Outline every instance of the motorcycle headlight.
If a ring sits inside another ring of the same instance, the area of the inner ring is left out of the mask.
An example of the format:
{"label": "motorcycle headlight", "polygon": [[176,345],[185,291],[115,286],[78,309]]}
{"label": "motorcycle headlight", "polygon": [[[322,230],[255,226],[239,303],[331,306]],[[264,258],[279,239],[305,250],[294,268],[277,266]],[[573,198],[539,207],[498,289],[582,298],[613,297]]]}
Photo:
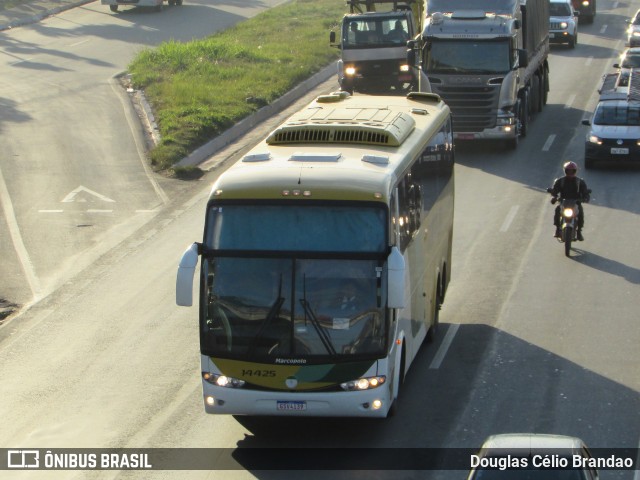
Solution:
{"label": "motorcycle headlight", "polygon": [[353,76],[356,74],[356,70],[355,67],[349,66],[351,67],[346,67],[344,70],[345,75],[349,76]]}
{"label": "motorcycle headlight", "polygon": [[569,208],[565,208],[563,211],[563,216],[567,218],[569,218],[573,217],[574,213],[573,209]]}

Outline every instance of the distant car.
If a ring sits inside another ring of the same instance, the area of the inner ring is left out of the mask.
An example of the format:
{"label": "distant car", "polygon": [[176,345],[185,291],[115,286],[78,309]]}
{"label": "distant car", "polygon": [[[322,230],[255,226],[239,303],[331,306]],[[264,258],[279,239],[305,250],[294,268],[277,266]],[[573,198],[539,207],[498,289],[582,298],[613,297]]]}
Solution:
{"label": "distant car", "polygon": [[594,19],[596,15],[596,0],[572,0],[572,3],[574,10],[578,11],[580,15],[580,23],[593,23]]}
{"label": "distant car", "polygon": [[620,86],[626,86],[628,85],[631,69],[640,68],[640,47],[632,47],[627,49],[621,54],[619,62],[614,64],[613,67],[619,69],[618,84]]}
{"label": "distant car", "polygon": [[602,99],[597,105],[591,120],[583,120],[582,123],[591,127],[586,136],[585,145],[585,168],[592,168],[596,162],[637,162],[640,158],[640,101],[636,101],[625,98],[621,99],[610,98],[612,99]]}
{"label": "distant car", "polygon": [[[599,480],[598,470],[591,468],[572,468],[573,455],[579,455],[586,459],[592,458],[591,453],[582,440],[576,437],[547,434],[521,433],[511,433],[490,436],[486,439],[477,456],[483,462],[487,465],[501,463],[509,463],[511,468],[482,467],[482,464],[472,469],[468,476],[468,480]],[[545,455],[556,462],[546,466],[540,464]],[[516,463],[522,464],[526,462],[526,467],[517,467]],[[566,469],[563,462],[567,464]]]}
{"label": "distant car", "polygon": [[578,12],[574,11],[570,0],[551,0],[549,4],[549,12],[550,16],[549,23],[549,39],[550,43],[563,44],[568,44],[570,48],[574,48],[578,40]]}
{"label": "distant car", "polygon": [[638,10],[632,18],[632,19],[628,21],[629,25],[627,32],[627,44],[629,47],[640,46],[640,10]]}

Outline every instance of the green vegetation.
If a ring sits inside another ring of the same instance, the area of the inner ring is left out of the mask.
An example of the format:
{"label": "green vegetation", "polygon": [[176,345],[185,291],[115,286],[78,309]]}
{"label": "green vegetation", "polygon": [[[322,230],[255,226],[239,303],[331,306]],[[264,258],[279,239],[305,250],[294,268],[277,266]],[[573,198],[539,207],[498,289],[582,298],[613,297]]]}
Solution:
{"label": "green vegetation", "polygon": [[134,86],[143,90],[154,111],[162,139],[159,145],[150,152],[151,164],[158,170],[168,169],[196,148],[204,144],[240,120],[281,96],[293,87],[322,69],[338,57],[338,50],[329,46],[329,31],[336,26],[346,10],[342,0],[297,0],[268,10],[229,29],[206,38],[185,43],[171,41],[152,49],[143,50],[129,66]]}

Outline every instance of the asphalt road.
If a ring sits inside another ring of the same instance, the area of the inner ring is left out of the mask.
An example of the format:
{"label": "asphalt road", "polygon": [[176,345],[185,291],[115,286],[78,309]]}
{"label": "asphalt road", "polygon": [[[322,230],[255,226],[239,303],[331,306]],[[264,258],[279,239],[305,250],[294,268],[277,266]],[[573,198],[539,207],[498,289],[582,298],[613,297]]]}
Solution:
{"label": "asphalt road", "polygon": [[[424,347],[408,375],[401,394],[399,415],[385,421],[292,419],[207,416],[203,412],[198,361],[197,310],[174,306],[175,271],[183,249],[200,238],[209,186],[222,169],[275,126],[268,122],[232,144],[203,166],[217,166],[187,188],[174,188],[149,222],[125,235],[121,241],[14,321],[0,328],[0,376],[2,380],[0,448],[120,447],[141,448],[216,448],[236,450],[243,447],[378,448],[385,452],[412,447],[476,448],[489,434],[513,431],[530,431],[577,435],[593,448],[638,447],[640,436],[640,332],[637,321],[640,304],[640,264],[635,239],[639,237],[637,168],[581,171],[593,191],[591,204],[586,206],[585,238],[569,260],[552,236],[552,208],[544,191],[559,174],[566,158],[582,162],[585,129],[579,121],[594,108],[600,75],[608,71],[622,45],[625,19],[638,5],[601,2],[595,23],[582,28],[577,49],[553,48],[551,58],[551,90],[549,102],[515,152],[475,145],[457,145],[455,238],[452,280],[441,316],[442,326],[433,345]],[[322,466],[303,472],[253,470],[246,464],[234,471],[47,472],[46,478],[253,478],[268,479],[309,478],[444,479],[465,478],[465,471],[322,471]],[[603,472],[600,478],[637,480],[637,472]],[[64,23],[79,24],[82,17],[70,16]]]}
{"label": "asphalt road", "polygon": [[28,306],[45,297],[154,217],[168,202],[172,192],[186,187],[184,182],[177,182],[152,172],[146,160],[144,131],[127,95],[116,77],[123,72],[137,51],[169,39],[188,40],[229,26],[279,2],[217,6],[204,1],[196,1],[177,7],[167,7],[160,13],[132,7],[123,8],[115,15],[97,1],[0,33],[3,114],[0,120],[0,133],[3,139],[3,152],[0,158],[0,193],[6,225],[0,232],[0,251],[9,252],[0,266],[0,297],[18,305]]}

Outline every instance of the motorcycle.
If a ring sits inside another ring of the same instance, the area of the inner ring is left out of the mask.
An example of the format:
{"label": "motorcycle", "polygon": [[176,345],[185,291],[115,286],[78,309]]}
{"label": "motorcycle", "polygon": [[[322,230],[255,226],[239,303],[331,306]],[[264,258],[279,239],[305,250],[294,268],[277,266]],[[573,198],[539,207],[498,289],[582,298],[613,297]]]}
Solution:
{"label": "motorcycle", "polygon": [[[579,212],[579,201],[575,199],[566,199],[553,196],[550,203],[554,204],[560,201],[561,236],[557,237],[559,242],[564,243],[565,251],[565,255],[569,258],[572,243],[577,241],[578,220]],[[550,193],[552,193],[550,188],[546,190]],[[587,194],[590,194],[592,190],[588,190]]]}

